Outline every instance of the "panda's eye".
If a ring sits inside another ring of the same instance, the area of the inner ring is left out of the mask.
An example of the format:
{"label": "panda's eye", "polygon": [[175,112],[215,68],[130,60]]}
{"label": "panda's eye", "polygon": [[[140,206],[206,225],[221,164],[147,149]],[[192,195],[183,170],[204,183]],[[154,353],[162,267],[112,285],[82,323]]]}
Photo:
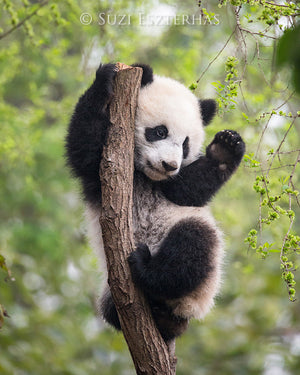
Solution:
{"label": "panda's eye", "polygon": [[155,128],[156,132],[156,134],[158,137],[163,139],[166,138],[166,137],[168,133],[168,131],[166,127],[164,126],[157,126],[159,127]]}
{"label": "panda's eye", "polygon": [[159,125],[159,126],[152,128],[146,128],[145,133],[145,137],[148,142],[153,142],[167,138],[168,134],[168,130],[166,126],[162,125]]}

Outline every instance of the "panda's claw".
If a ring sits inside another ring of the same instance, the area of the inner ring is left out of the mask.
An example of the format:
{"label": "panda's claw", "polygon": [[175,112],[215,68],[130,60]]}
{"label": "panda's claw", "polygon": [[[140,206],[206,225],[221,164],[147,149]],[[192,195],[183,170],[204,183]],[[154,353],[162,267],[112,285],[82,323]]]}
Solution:
{"label": "panda's claw", "polygon": [[[232,130],[226,130],[219,133],[223,134],[218,137],[218,132],[215,138],[215,141],[221,145],[219,146],[222,146],[226,148],[229,152],[231,152],[235,153],[235,150],[236,146],[241,144],[242,143],[243,143],[242,139],[238,133]],[[225,132],[225,136],[224,134]]]}

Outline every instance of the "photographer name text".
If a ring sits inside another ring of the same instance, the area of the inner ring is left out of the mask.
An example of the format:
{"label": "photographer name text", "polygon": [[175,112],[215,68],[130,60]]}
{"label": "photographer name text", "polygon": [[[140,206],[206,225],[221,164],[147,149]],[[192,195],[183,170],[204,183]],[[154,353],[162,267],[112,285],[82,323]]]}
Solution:
{"label": "photographer name text", "polygon": [[191,26],[212,25],[217,25],[220,23],[218,14],[215,14],[211,17],[205,14],[194,14],[190,15],[186,14],[174,15],[156,15],[140,13],[136,14],[117,14],[101,12],[97,16],[94,20],[93,16],[89,13],[82,13],[80,17],[80,22],[84,25],[89,25],[96,22],[100,26],[108,25],[113,26],[127,26],[139,24],[137,25],[142,26],[182,26],[187,25]]}

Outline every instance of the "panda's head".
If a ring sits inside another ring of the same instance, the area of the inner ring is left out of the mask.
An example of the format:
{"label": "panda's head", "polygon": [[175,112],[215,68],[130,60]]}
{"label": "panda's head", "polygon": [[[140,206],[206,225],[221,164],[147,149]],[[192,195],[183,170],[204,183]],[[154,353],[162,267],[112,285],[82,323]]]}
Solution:
{"label": "panda's head", "polygon": [[148,65],[136,64],[133,66],[138,66],[143,68],[142,83],[138,99],[138,103],[136,115],[135,148],[135,167],[151,179],[156,181],[163,180],[175,175],[179,172],[180,168],[189,164],[196,160],[200,154],[204,139],[204,128],[212,119],[215,113],[216,105],[214,100],[198,100],[193,93],[179,82],[169,78],[153,75],[152,69]]}

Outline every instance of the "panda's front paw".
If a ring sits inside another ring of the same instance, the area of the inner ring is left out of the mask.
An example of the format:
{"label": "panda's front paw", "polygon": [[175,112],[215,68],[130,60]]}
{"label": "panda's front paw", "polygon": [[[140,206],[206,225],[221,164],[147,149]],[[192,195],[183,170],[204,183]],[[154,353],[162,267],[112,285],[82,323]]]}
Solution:
{"label": "panda's front paw", "polygon": [[219,143],[223,147],[231,153],[237,155],[244,153],[245,149],[245,145],[241,137],[236,131],[232,130],[223,130],[219,132],[218,132],[215,137],[215,143]]}
{"label": "panda's front paw", "polygon": [[112,99],[114,92],[113,88],[114,84],[114,80],[117,73],[117,68],[115,64],[110,63],[108,64],[100,64],[100,65],[96,72],[96,80],[95,82],[96,86],[102,94],[102,95],[106,97],[108,102]]}
{"label": "panda's front paw", "polygon": [[219,132],[215,135],[214,139],[211,144],[207,148],[207,153],[208,157],[212,158],[219,161],[221,163],[239,162],[243,156],[245,151],[245,144],[240,135],[236,131],[232,130],[224,130]]}
{"label": "panda's front paw", "polygon": [[151,254],[149,248],[146,244],[139,244],[136,249],[136,250],[131,253],[128,258],[128,262],[130,267],[131,273],[133,280],[136,284],[140,284],[141,276],[145,273],[147,264],[148,264],[151,259]]}

